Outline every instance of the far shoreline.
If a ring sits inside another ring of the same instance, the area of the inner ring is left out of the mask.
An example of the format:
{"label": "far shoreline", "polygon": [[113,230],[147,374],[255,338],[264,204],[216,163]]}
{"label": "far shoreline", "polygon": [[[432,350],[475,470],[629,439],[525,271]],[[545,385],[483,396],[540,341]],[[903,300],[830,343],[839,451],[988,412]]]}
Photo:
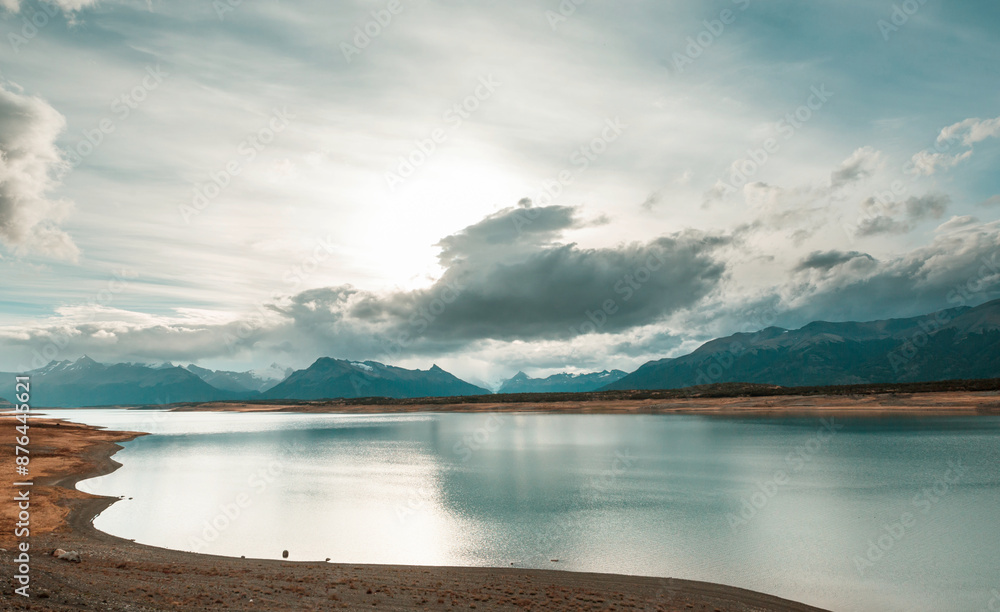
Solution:
{"label": "far shoreline", "polygon": [[[339,413],[344,414],[387,414],[425,412],[485,412],[571,414],[682,414],[730,417],[789,417],[1000,416],[1000,383],[999,379],[941,381],[925,383],[867,384],[815,387],[795,387],[742,383],[723,383],[678,389],[589,392],[581,393],[536,393],[441,397],[399,398],[374,397],[303,400],[230,400],[160,404],[127,404],[80,407],[91,409],[154,409],[176,411]],[[58,410],[75,408],[51,407]]]}
{"label": "far shoreline", "polygon": [[803,395],[622,399],[554,399],[549,401],[463,402],[461,398],[446,398],[460,401],[448,402],[419,401],[366,403],[362,401],[322,400],[303,402],[215,402],[144,406],[180,412],[208,411],[252,413],[286,412],[305,413],[385,414],[429,412],[464,412],[468,413],[489,412],[552,414],[668,414],[731,417],[891,417],[1000,416],[1000,390],[982,391],[895,392],[860,395]]}

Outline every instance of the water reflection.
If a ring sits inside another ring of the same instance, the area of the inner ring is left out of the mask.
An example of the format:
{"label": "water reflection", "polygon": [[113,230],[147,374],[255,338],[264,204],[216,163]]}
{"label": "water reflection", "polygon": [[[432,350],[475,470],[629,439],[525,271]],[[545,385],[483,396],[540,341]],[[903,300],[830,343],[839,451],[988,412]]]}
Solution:
{"label": "water reflection", "polygon": [[[399,416],[170,414],[155,423],[158,434],[131,441],[117,457],[125,466],[110,476],[80,485],[85,490],[135,498],[113,505],[96,522],[101,529],[149,544],[221,554],[277,558],[287,548],[293,559],[444,565],[522,566],[680,577],[729,583],[835,609],[888,610],[980,609],[1000,573],[1000,530],[995,526],[1000,499],[1000,418],[838,421],[833,431],[817,419],[739,420],[678,416],[424,414]],[[913,499],[948,469],[948,462],[961,461],[968,468],[960,481],[925,511]],[[857,561],[907,511],[917,521],[874,562],[859,570]],[[74,410],[75,418],[120,428],[140,427],[149,415]]]}

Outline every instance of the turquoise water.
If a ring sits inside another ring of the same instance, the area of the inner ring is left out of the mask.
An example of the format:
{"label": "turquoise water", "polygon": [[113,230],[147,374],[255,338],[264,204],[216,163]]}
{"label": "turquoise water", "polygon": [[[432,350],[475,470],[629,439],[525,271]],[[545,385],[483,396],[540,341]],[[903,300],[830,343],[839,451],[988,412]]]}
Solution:
{"label": "turquoise water", "polygon": [[1000,584],[1000,418],[848,420],[790,419],[748,420],[684,416],[436,414],[369,416],[76,410],[75,420],[156,433],[128,443],[116,457],[124,466],[111,475],[81,483],[83,491],[127,497],[96,518],[97,528],[147,544],[223,555],[276,558],[287,548],[291,559],[398,564],[516,566],[688,578],[740,586],[836,610],[906,611],[987,610]]}

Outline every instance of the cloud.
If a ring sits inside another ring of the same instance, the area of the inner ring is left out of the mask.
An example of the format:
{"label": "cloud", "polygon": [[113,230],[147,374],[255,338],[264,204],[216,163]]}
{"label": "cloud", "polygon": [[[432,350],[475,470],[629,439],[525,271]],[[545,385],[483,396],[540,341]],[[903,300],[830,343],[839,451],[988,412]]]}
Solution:
{"label": "cloud", "polygon": [[866,146],[858,149],[835,170],[831,173],[830,188],[833,191],[870,177],[880,168],[882,159],[881,153],[870,146]]}
{"label": "cloud", "polygon": [[828,271],[836,267],[849,262],[857,258],[863,258],[871,262],[875,261],[871,255],[855,251],[845,252],[833,250],[831,251],[815,251],[801,261],[794,269],[796,271],[815,269],[824,271]]}
{"label": "cloud", "polygon": [[941,233],[945,233],[965,228],[980,223],[979,219],[970,215],[966,215],[964,216],[954,216],[944,223],[935,228],[935,232]]}
{"label": "cloud", "polygon": [[663,195],[663,193],[659,191],[656,191],[649,194],[645,200],[641,203],[641,208],[648,211],[651,210],[661,202]]}
{"label": "cloud", "polygon": [[56,145],[56,138],[66,125],[64,117],[41,98],[25,95],[10,84],[0,84],[0,239],[12,250],[19,253],[33,251],[59,259],[75,260],[79,252],[71,238],[56,225],[71,211],[72,204],[65,200],[50,199],[46,194],[57,185],[56,176],[67,168]]}
{"label": "cloud", "polygon": [[[591,330],[609,334],[654,322],[678,310],[691,307],[717,287],[726,267],[714,258],[714,252],[729,241],[724,237],[687,230],[647,242],[602,249],[585,249],[557,240],[564,230],[580,226],[573,208],[554,206],[542,208],[506,209],[440,241],[440,261],[446,270],[434,285],[422,290],[377,294],[345,286],[310,291],[292,297],[290,304],[276,308],[297,326],[325,336],[333,343],[343,329],[366,329],[382,337],[419,337],[421,343],[455,346],[482,340],[504,340],[566,339]],[[587,321],[599,320],[592,330]]]}
{"label": "cloud", "polygon": [[953,140],[960,140],[963,145],[970,147],[979,142],[1000,135],[1000,117],[984,120],[976,118],[968,119],[944,128],[938,136],[938,142],[945,142]]}
{"label": "cloud", "polygon": [[971,157],[972,151],[970,150],[958,155],[949,155],[925,150],[914,155],[911,159],[915,173],[928,176],[932,175],[940,169],[949,169],[955,167],[961,162]]}
{"label": "cloud", "polygon": [[531,207],[530,200],[522,200],[518,208],[509,208],[496,212],[477,223],[443,239],[436,245],[442,249],[439,259],[443,266],[451,266],[469,259],[476,260],[503,257],[534,250],[551,243],[562,231],[583,225],[576,217],[576,209],[564,206]]}
{"label": "cloud", "polygon": [[950,197],[945,194],[931,193],[919,197],[915,196],[903,201],[882,202],[873,197],[865,200],[862,206],[864,218],[857,225],[857,236],[870,236],[884,234],[904,234],[910,232],[921,222],[928,219],[940,219],[950,203]]}
{"label": "cloud", "polygon": [[824,207],[817,202],[823,195],[823,191],[808,187],[786,188],[761,182],[752,182],[743,187],[743,193],[747,205],[756,216],[755,226],[771,229],[800,229],[804,226],[809,226],[814,223],[818,215],[824,212]]}
{"label": "cloud", "polygon": [[[79,11],[90,6],[96,5],[98,0],[47,0],[48,3],[57,7],[65,13],[71,13]],[[8,11],[16,13],[20,11],[21,0],[0,0],[0,7]]]}
{"label": "cloud", "polygon": [[799,275],[796,281],[782,288],[783,300],[780,308],[788,318],[799,324],[818,319],[865,320],[918,315],[953,306],[979,304],[1000,295],[1000,221],[987,224],[952,225],[953,231],[938,234],[931,243],[896,257],[878,261],[856,256],[846,265],[833,266],[823,275]]}
{"label": "cloud", "polygon": [[[932,175],[940,169],[949,169],[970,158],[973,153],[973,145],[984,140],[1000,136],[1000,117],[991,119],[970,118],[943,128],[937,137],[934,151],[928,150],[920,151],[911,158],[915,171],[919,174]],[[957,143],[969,149],[956,154],[948,154],[949,149]]]}
{"label": "cloud", "polygon": [[172,316],[146,314],[94,303],[82,303],[58,308],[54,316],[37,320],[28,325],[0,327],[0,340],[11,354],[20,360],[18,370],[37,368],[51,360],[70,359],[86,353],[97,360],[110,362],[176,360],[193,361],[220,356],[231,357],[238,356],[239,352],[260,342],[270,333],[280,333],[282,320],[276,314],[265,320],[260,315],[244,317],[227,317],[212,313],[180,309]]}
{"label": "cloud", "polygon": [[981,206],[1000,206],[1000,195],[995,195],[989,198],[988,198],[979,204]]}
{"label": "cloud", "polygon": [[[376,292],[345,285],[313,289],[273,301],[254,315],[230,317],[203,311],[185,311],[173,316],[155,316],[98,306],[62,307],[54,317],[30,326],[0,328],[0,336],[6,345],[32,349],[54,343],[65,356],[85,352],[95,358],[192,361],[266,353],[270,358],[285,355],[333,355],[351,358],[379,358],[395,364],[417,355],[443,355],[539,342],[549,346],[551,355],[564,353],[574,346],[585,346],[593,354],[604,341],[620,344],[623,355],[677,345],[681,340],[660,329],[651,337],[641,330],[694,306],[717,290],[727,268],[715,253],[730,242],[727,237],[688,230],[640,243],[623,244],[607,248],[585,249],[562,239],[562,232],[585,225],[572,207],[551,206],[542,208],[508,208],[439,241],[444,274],[433,284],[423,289]],[[488,353],[502,360],[495,348]]]}
{"label": "cloud", "polygon": [[[878,260],[861,251],[814,251],[799,260],[787,281],[743,295],[723,285],[726,269],[714,256],[729,243],[725,238],[688,231],[646,242],[603,249],[585,249],[554,239],[506,258],[498,252],[486,257],[471,243],[464,247],[478,252],[475,257],[457,257],[438,282],[421,290],[378,293],[347,286],[313,289],[280,300],[257,312],[235,317],[212,311],[179,310],[172,316],[145,314],[94,304],[60,307],[54,317],[0,328],[0,340],[13,358],[30,367],[86,353],[101,361],[199,361],[216,358],[235,360],[261,355],[302,365],[320,355],[377,359],[410,367],[427,367],[426,356],[451,359],[460,373],[467,360],[517,369],[530,363],[560,368],[570,364],[601,368],[616,364],[629,369],[639,361],[693,348],[693,337],[731,334],[737,324],[745,331],[776,325],[790,328],[814,320],[866,320],[920,314],[951,306],[980,303],[1000,294],[1000,222],[979,224],[952,219],[930,244],[899,256]],[[484,221],[454,235],[497,235],[493,224]],[[598,333],[581,333],[584,322],[603,320]],[[615,299],[616,313],[587,317],[601,312],[606,299]],[[658,253],[664,263],[657,271],[649,270],[650,257]],[[570,226],[563,212],[547,212]],[[510,221],[514,209],[498,217]]]}
{"label": "cloud", "polygon": [[884,166],[882,153],[869,145],[857,149],[835,169],[830,174],[830,182],[828,186],[815,184],[802,186],[795,189],[784,189],[772,186],[762,181],[751,180],[756,172],[747,177],[742,167],[748,160],[742,159],[732,162],[725,174],[730,180],[719,179],[702,195],[702,208],[708,208],[712,204],[740,191],[740,186],[750,202],[750,196],[764,188],[774,191],[779,191],[797,196],[808,196],[813,200],[831,195],[838,190],[871,177]]}
{"label": "cloud", "polygon": [[910,227],[908,223],[902,222],[884,215],[878,215],[878,216],[866,218],[859,222],[856,232],[858,236],[867,236],[897,234],[904,234],[910,232]]}

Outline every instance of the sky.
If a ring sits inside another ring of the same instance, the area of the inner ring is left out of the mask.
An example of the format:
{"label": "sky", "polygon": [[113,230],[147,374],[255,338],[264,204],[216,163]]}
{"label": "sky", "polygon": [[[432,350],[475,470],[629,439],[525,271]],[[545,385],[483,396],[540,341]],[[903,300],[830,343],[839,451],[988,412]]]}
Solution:
{"label": "sky", "polygon": [[169,362],[240,371],[276,363],[301,369],[322,355],[426,369],[434,363],[468,380],[492,383],[521,369],[534,376],[618,368],[630,371],[649,360],[685,354],[712,337],[773,326],[795,328],[813,320],[867,320],[908,316],[1000,298],[1000,6],[996,2],[716,0],[706,2],[558,0],[375,0],[334,2],[257,0],[0,0],[0,371],[21,370],[86,354],[99,361]]}

